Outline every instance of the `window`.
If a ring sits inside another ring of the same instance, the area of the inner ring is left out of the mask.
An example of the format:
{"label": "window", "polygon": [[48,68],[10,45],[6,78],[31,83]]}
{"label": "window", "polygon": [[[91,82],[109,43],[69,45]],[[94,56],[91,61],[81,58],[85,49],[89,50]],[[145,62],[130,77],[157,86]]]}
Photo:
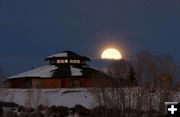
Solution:
{"label": "window", "polygon": [[65,59],[65,63],[68,63],[68,59]]}
{"label": "window", "polygon": [[60,63],[68,63],[68,61],[67,60],[59,59],[61,60],[57,60],[57,64]]}
{"label": "window", "polygon": [[70,63],[80,63],[80,60],[70,60]]}
{"label": "window", "polygon": [[60,60],[60,63],[65,63],[65,60]]}
{"label": "window", "polygon": [[60,63],[60,60],[57,60],[57,63]]}
{"label": "window", "polygon": [[73,63],[73,60],[70,60],[70,63]]}

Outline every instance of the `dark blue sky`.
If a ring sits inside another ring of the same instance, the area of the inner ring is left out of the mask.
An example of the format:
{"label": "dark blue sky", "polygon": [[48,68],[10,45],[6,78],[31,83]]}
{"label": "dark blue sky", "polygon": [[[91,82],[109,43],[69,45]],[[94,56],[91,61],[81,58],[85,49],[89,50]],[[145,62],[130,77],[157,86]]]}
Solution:
{"label": "dark blue sky", "polygon": [[31,66],[38,66],[44,64],[43,61],[46,56],[66,50],[72,50],[81,54],[92,57],[96,57],[105,46],[114,45],[121,48],[121,51],[127,56],[136,54],[139,50],[147,50],[155,54],[169,54],[178,60],[180,56],[180,2],[177,0],[0,0],[0,65],[8,75],[24,71],[31,68]]}

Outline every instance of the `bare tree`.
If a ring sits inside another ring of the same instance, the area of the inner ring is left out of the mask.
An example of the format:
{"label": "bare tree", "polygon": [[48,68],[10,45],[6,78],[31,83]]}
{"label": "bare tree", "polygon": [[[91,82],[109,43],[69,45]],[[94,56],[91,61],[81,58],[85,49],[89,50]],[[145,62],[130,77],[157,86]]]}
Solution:
{"label": "bare tree", "polygon": [[114,78],[126,78],[129,71],[129,62],[127,60],[123,59],[119,60],[117,60],[112,62],[111,64],[108,68],[108,74],[112,75]]}
{"label": "bare tree", "polygon": [[[125,116],[131,116],[140,117],[145,112],[148,117],[154,116],[155,112],[157,117],[158,113],[160,117],[164,115],[164,103],[167,101],[172,101],[175,94],[172,87],[175,79],[179,76],[180,71],[178,66],[173,60],[170,56],[155,56],[150,53],[146,51],[143,51],[137,54],[136,58],[131,61],[124,60],[118,61],[113,62],[108,71],[111,75],[116,77],[111,79],[109,87],[100,87],[93,89],[93,93],[96,98],[99,105],[103,107],[101,111],[101,116],[106,117],[110,114],[112,117]],[[138,87],[129,87],[130,85],[123,86],[119,79],[126,78],[126,80],[131,80],[135,78],[135,75],[139,84]],[[110,112],[107,110],[111,110]],[[115,110],[119,110],[118,112]],[[132,62],[132,67],[131,65]]]}
{"label": "bare tree", "polygon": [[156,76],[156,73],[157,69],[155,60],[153,56],[150,52],[144,51],[142,51],[138,53],[137,54],[135,58],[135,61],[133,61],[133,66],[135,69],[136,74],[138,79],[137,79],[140,85],[144,84],[145,83],[152,82]]}
{"label": "bare tree", "polygon": [[161,79],[161,81],[164,80],[167,82],[162,82],[159,84],[165,83],[169,83],[165,86],[167,87],[168,86],[169,88],[172,87],[172,84],[176,78],[177,78],[179,74],[178,70],[178,66],[173,60],[170,56],[166,55],[162,55],[164,56],[160,56],[157,58],[158,72],[159,77],[160,75],[164,75],[164,79]]}

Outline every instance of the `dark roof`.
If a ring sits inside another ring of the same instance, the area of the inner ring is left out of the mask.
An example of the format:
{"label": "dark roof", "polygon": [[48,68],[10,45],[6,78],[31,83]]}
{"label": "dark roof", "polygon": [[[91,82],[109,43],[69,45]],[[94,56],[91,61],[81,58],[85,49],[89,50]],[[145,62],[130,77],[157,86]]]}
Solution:
{"label": "dark roof", "polygon": [[[83,66],[78,65],[62,66],[63,65],[59,66],[58,67],[57,69],[52,71],[52,77],[59,77],[57,78],[66,77],[71,77],[75,76],[88,78],[98,78],[96,77],[103,78],[111,77],[105,73],[104,72],[99,70],[95,68],[90,67],[85,65]],[[76,70],[78,71],[75,71]]]}
{"label": "dark roof", "polygon": [[90,61],[90,59],[88,57],[84,56],[82,56],[74,52],[70,51],[63,51],[63,52],[52,55],[51,55],[45,58],[47,59],[44,60],[48,60],[60,58],[68,58],[77,59]]}

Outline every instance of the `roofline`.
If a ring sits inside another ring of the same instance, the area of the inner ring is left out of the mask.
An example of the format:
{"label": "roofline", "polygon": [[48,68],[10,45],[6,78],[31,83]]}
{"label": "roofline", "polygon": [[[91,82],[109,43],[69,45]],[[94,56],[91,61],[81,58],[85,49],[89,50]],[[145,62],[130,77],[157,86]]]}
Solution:
{"label": "roofline", "polygon": [[[82,58],[82,60],[92,61],[90,60],[91,59],[85,56],[80,55],[74,52],[67,50],[69,51],[64,51],[60,53],[64,53],[71,54],[78,56],[76,57],[71,57],[75,59],[78,58]],[[68,57],[47,57],[46,56],[45,61],[54,59],[59,58],[70,58]],[[68,56],[69,56],[69,55],[68,54]]]}
{"label": "roofline", "polygon": [[28,77],[19,77],[6,79],[5,81],[9,80],[22,79],[59,79],[72,78],[91,78],[93,77],[81,76],[72,76],[66,77],[68,76],[60,77],[32,77],[34,76],[30,77],[26,76]]}

